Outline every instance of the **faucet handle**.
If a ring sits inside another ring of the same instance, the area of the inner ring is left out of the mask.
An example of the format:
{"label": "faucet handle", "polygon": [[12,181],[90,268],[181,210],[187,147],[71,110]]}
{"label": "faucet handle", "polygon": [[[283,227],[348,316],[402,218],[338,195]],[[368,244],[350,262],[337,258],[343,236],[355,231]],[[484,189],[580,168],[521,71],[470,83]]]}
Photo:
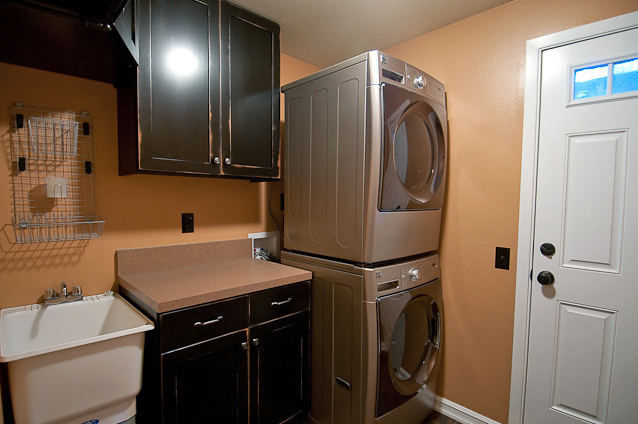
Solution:
{"label": "faucet handle", "polygon": [[52,289],[47,289],[45,290],[44,299],[47,300],[53,300],[56,294],[54,290]]}
{"label": "faucet handle", "polygon": [[78,285],[76,286],[74,286],[71,293],[72,296],[78,296],[82,295],[82,290],[80,286]]}

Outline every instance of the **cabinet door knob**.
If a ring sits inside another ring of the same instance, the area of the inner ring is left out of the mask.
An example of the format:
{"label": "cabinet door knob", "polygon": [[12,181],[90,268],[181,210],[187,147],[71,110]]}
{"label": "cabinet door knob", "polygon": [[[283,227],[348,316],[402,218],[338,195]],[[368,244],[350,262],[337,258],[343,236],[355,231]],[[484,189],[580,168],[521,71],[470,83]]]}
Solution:
{"label": "cabinet door knob", "polygon": [[231,162],[230,158],[225,158],[224,162],[226,165],[230,165],[231,163]]}
{"label": "cabinet door knob", "polygon": [[241,346],[243,350],[247,350],[248,346],[247,342],[242,342]]}
{"label": "cabinet door knob", "polygon": [[219,157],[215,157],[213,161],[215,164],[219,164],[220,163],[220,159]]}
{"label": "cabinet door knob", "polygon": [[254,338],[253,340],[252,338],[252,343],[254,346],[258,346],[259,344],[259,340],[258,338]]}

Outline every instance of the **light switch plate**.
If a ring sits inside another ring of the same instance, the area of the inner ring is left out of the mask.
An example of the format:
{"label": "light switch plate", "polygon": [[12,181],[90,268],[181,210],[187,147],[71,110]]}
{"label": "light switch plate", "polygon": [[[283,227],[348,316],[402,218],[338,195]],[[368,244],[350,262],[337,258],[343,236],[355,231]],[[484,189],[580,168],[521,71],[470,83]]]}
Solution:
{"label": "light switch plate", "polygon": [[510,254],[510,248],[496,247],[495,268],[509,270]]}
{"label": "light switch plate", "polygon": [[190,233],[194,232],[194,214],[192,213],[183,213],[182,216],[182,233]]}

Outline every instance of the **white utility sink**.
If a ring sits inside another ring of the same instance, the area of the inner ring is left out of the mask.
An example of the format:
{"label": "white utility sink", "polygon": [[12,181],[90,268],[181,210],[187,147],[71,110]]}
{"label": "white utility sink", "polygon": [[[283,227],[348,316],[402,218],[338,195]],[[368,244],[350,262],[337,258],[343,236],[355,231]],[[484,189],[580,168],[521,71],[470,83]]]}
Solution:
{"label": "white utility sink", "polygon": [[16,424],[46,424],[98,422],[102,424],[113,424],[125,421],[136,413],[135,399],[141,387],[144,332],[154,328],[153,323],[116,293],[94,296],[88,296],[79,301],[49,306],[38,304],[5,309],[0,312],[0,362],[7,362],[10,393]]}

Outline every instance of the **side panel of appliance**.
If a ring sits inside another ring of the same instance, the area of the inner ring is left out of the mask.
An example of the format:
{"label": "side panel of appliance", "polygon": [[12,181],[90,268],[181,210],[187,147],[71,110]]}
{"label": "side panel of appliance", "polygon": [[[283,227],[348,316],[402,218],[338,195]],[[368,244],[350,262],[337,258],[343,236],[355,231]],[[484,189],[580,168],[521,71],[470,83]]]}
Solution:
{"label": "side panel of appliance", "polygon": [[286,134],[285,155],[285,187],[286,204],[284,234],[284,246],[288,249],[360,262],[363,254],[364,184],[365,171],[366,62],[362,61],[285,91]]}
{"label": "side panel of appliance", "polygon": [[361,343],[368,338],[363,334],[368,330],[364,319],[363,284],[363,276],[293,260],[286,257],[286,252],[282,252],[282,264],[312,271],[313,275],[311,286],[311,326],[310,417],[314,423],[361,424],[364,394],[364,379],[368,372],[362,360],[364,347]]}

